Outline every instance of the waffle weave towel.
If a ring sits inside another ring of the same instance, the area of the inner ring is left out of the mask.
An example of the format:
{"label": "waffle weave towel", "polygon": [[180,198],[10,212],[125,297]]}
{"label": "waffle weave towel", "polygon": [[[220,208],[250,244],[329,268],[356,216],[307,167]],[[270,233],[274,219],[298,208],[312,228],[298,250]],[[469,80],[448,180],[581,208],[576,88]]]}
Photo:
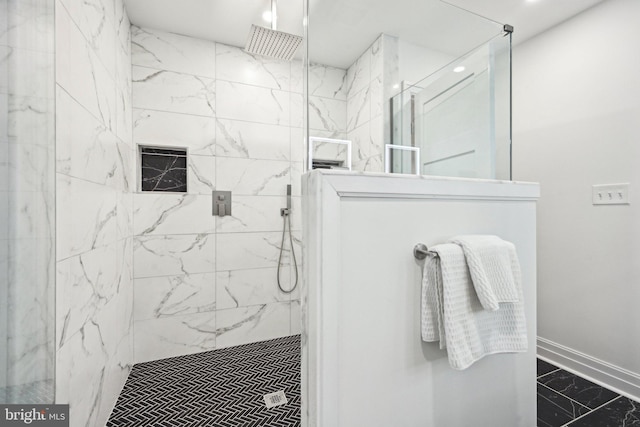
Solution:
{"label": "waffle weave towel", "polygon": [[466,369],[478,360],[487,355],[498,353],[525,352],[527,348],[526,324],[521,287],[517,280],[518,302],[499,303],[499,309],[495,311],[485,310],[477,297],[463,251],[459,245],[448,243],[431,247],[430,250],[438,255],[426,258],[423,272],[421,325],[422,339],[428,342],[440,341],[440,348],[446,348],[450,367],[459,370]]}

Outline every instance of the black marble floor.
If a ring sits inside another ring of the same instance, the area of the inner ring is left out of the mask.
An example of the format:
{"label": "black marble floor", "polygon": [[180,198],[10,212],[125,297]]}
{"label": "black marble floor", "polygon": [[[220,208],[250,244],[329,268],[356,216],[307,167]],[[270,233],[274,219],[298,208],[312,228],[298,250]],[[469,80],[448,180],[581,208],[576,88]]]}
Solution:
{"label": "black marble floor", "polygon": [[640,403],[627,398],[578,376],[557,367],[543,360],[537,359],[537,391],[538,427],[640,427]]}

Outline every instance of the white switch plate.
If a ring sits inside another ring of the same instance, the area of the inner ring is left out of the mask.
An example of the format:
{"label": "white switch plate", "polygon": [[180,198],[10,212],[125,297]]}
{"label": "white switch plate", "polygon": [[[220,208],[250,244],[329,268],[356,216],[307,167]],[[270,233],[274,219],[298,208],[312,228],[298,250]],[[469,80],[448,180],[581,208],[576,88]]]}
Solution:
{"label": "white switch plate", "polygon": [[616,184],[612,184],[592,185],[592,199],[593,205],[617,205],[621,204],[626,205],[630,204],[629,197],[629,183],[620,183]]}

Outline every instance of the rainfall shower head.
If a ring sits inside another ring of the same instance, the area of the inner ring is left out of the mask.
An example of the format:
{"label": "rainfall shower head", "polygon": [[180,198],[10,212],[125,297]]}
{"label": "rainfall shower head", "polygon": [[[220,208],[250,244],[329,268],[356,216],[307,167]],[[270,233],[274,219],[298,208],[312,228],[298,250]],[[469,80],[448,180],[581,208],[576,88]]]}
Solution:
{"label": "rainfall shower head", "polygon": [[245,47],[245,51],[249,53],[279,59],[291,61],[302,41],[303,37],[292,34],[276,30],[277,22],[276,0],[272,0],[271,20],[272,24],[272,28],[270,29],[252,24],[248,40]]}

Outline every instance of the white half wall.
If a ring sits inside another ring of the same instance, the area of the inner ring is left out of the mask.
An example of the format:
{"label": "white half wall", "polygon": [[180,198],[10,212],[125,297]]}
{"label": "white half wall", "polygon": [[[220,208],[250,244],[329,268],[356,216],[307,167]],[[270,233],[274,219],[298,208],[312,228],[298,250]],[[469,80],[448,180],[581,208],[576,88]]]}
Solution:
{"label": "white half wall", "polygon": [[[626,391],[638,395],[640,388],[640,312],[637,307],[640,296],[640,264],[638,260],[640,245],[640,60],[638,53],[640,3],[636,0],[609,0],[518,46],[513,55],[514,179],[540,182],[542,190],[538,211],[538,334],[542,341],[559,350],[545,355],[557,362],[568,364],[570,359],[582,361],[572,367],[610,385],[615,383],[612,372],[623,373],[630,383]],[[631,186],[631,205],[609,206],[593,206],[591,202],[591,185],[596,184],[628,182]]]}

